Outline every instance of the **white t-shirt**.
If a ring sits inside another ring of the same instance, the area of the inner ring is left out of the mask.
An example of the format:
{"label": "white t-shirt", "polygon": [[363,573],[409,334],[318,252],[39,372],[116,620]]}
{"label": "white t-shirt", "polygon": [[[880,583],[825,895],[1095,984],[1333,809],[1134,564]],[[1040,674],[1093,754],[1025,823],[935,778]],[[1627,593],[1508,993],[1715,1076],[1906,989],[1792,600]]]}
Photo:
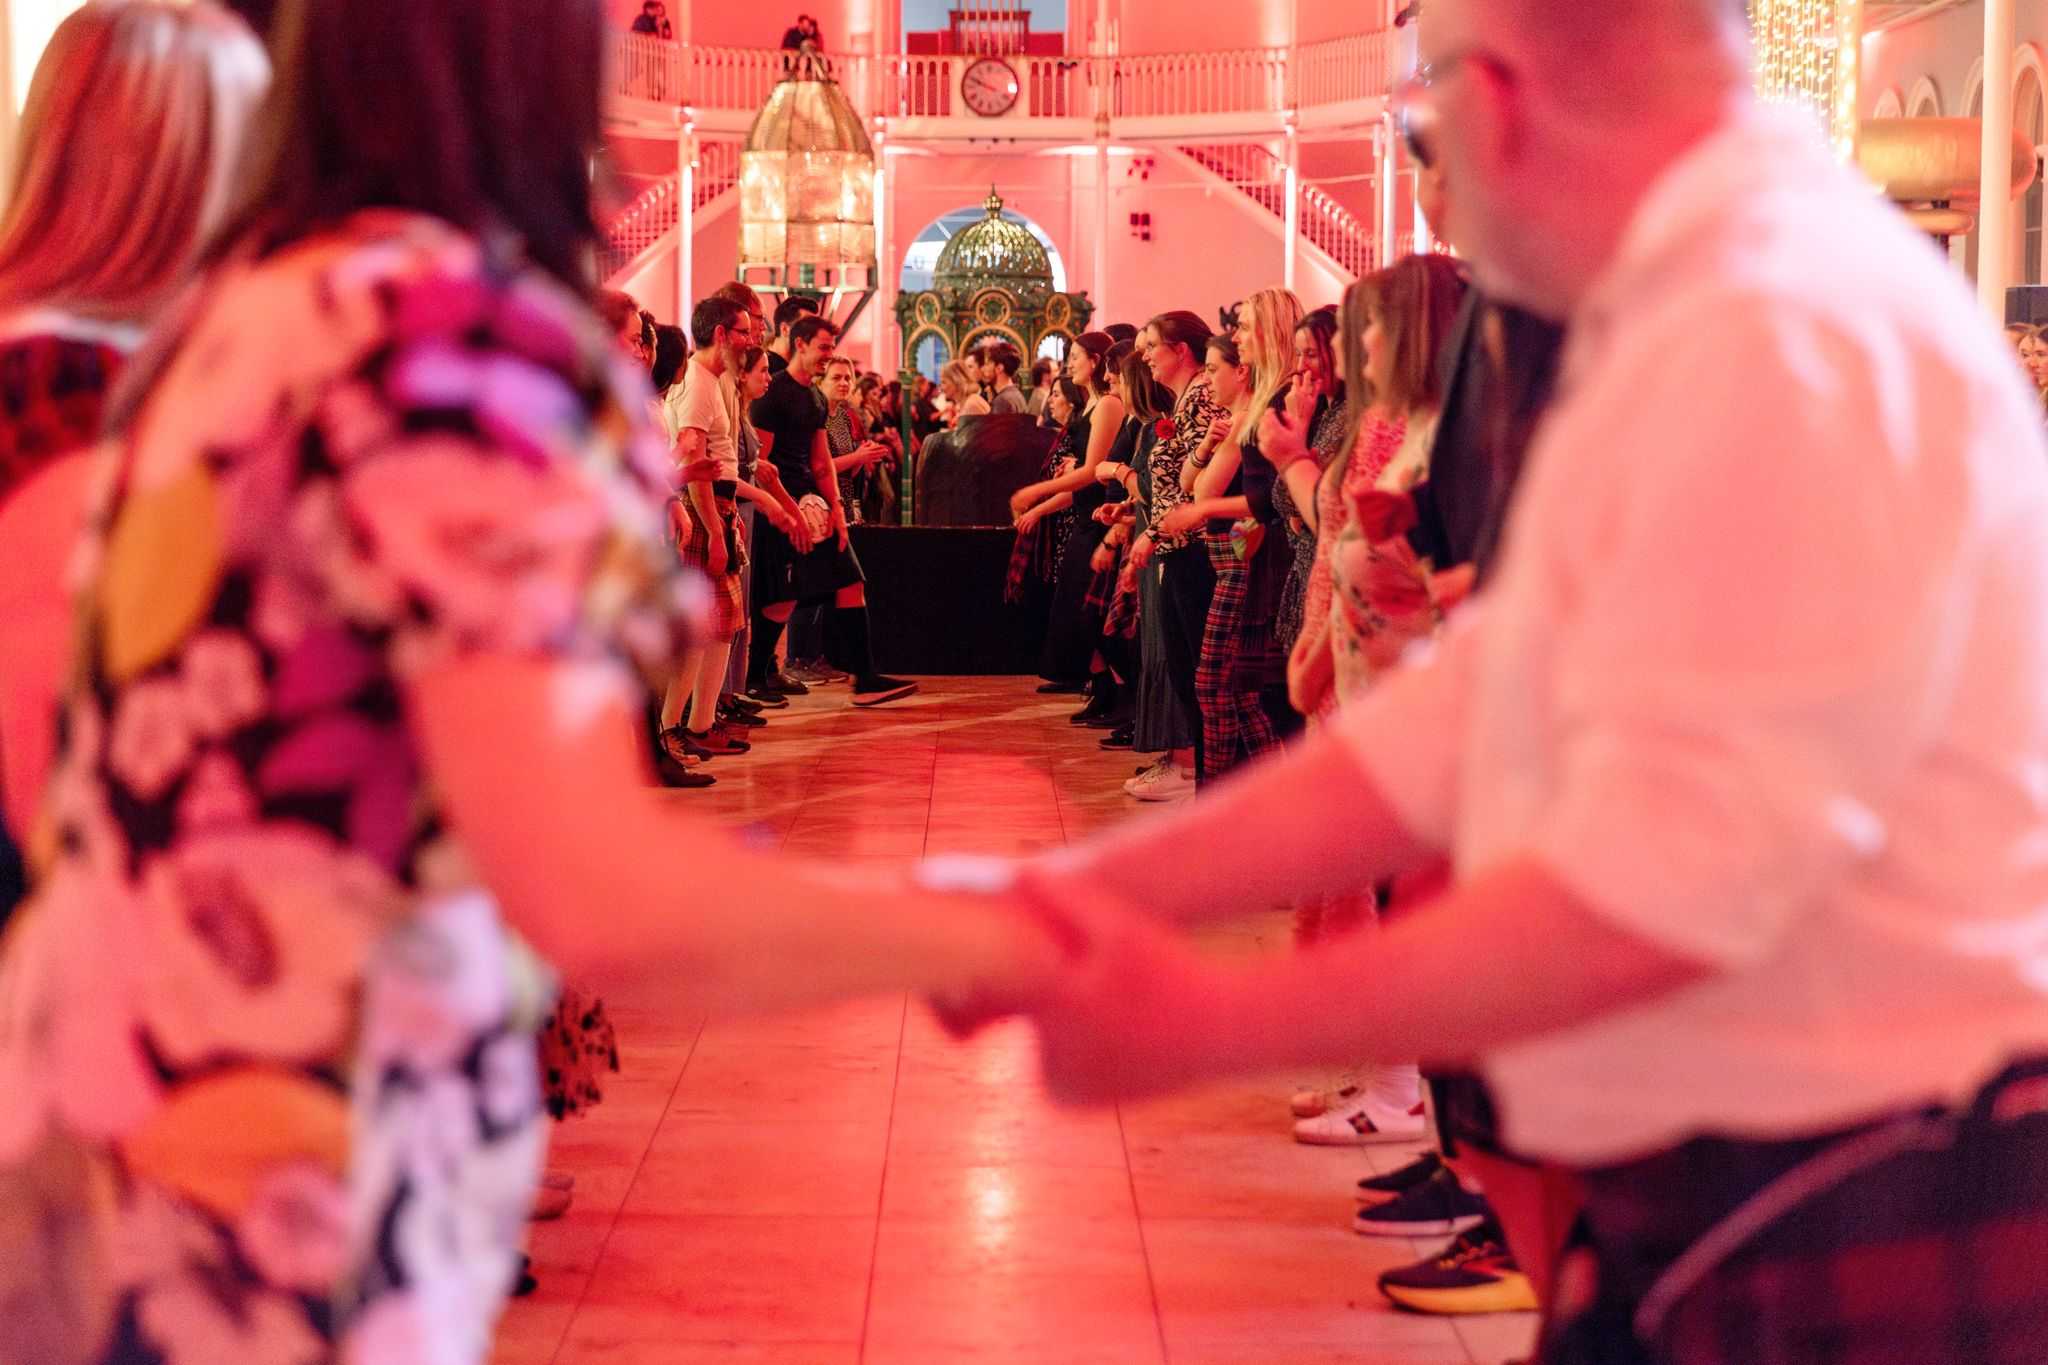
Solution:
{"label": "white t-shirt", "polygon": [[1531,448],[1494,578],[1426,661],[1392,672],[1335,723],[1412,832],[1450,852],[1462,881],[1517,857],[1535,858],[1593,913],[1714,973],[1663,998],[1496,1051],[1482,1060],[1512,1149],[1584,1167],[1629,1159],[1705,1134],[1776,1140],[1823,1132],[1904,1107],[1965,1099],[2013,1057],[2048,1052],[2048,462],[2037,402],[1956,272],[1800,121],[1747,107],[1668,172],[1645,199],[1614,263],[1574,317],[1556,402]]}
{"label": "white t-shirt", "polygon": [[740,475],[735,431],[736,397],[727,376],[714,374],[694,355],[687,365],[684,383],[671,391],[668,401],[674,412],[674,425],[678,435],[690,429],[705,433],[705,464],[698,469],[685,468],[681,473],[685,481],[736,481]]}

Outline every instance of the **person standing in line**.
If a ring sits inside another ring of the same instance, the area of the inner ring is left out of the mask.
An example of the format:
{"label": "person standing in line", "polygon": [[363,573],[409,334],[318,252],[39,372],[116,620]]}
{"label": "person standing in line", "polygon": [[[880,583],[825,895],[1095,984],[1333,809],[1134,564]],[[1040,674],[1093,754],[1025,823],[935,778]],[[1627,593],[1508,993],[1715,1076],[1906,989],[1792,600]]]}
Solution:
{"label": "person standing in line", "polygon": [[[1406,664],[1299,749],[1179,812],[1048,862],[1034,885],[1094,929],[1093,965],[1037,1008],[1043,1061],[1056,1094],[1099,1101],[1296,1064],[1416,1057],[1483,1076],[1508,1149],[1577,1177],[1584,1237],[1564,1254],[1539,1363],[1850,1365],[2048,1359],[2048,1281],[2032,1271],[2048,1238],[2048,974],[2041,972],[2044,817],[2038,775],[2048,764],[2048,459],[2037,402],[1964,284],[1798,114],[1756,99],[1741,7],[1727,0],[1431,0],[1421,73],[1398,100],[1451,179],[1450,228],[1487,294],[1569,326],[1557,395],[1530,449],[1494,574],[1428,656]],[[1375,934],[1248,966],[1198,957],[1156,925],[1384,879],[1447,853],[1456,867],[1447,891]],[[1729,476],[1730,450],[1768,464],[1768,490]],[[1141,910],[1084,910],[1107,890]]]}
{"label": "person standing in line", "polygon": [[990,386],[989,409],[994,414],[1021,414],[1028,411],[1028,403],[1023,392],[1016,382],[1021,363],[1021,354],[1011,342],[999,341],[988,346],[984,352],[984,373]]}
{"label": "person standing in line", "polygon": [[874,666],[865,581],[853,549],[825,430],[827,411],[814,383],[836,351],[837,328],[820,317],[804,317],[790,327],[791,364],[772,379],[767,394],[753,405],[752,420],[765,439],[764,456],[775,463],[785,487],[795,496],[817,545],[801,553],[788,538],[773,530],[761,536],[756,559],[763,606],[756,617],[750,664],[751,690],[780,689],[773,679],[775,652],[781,633],[801,601],[830,602],[826,629],[828,658],[836,636],[839,657],[853,675],[853,703],[866,708],[902,699],[917,691],[915,683],[881,674]]}
{"label": "person standing in line", "polygon": [[736,518],[739,473],[737,402],[731,378],[739,372],[739,352],[752,336],[742,307],[729,300],[712,298],[698,304],[690,320],[694,347],[676,407],[674,461],[681,492],[671,503],[670,524],[682,563],[700,572],[708,583],[710,604],[700,644],[693,645],[667,687],[661,716],[663,749],[674,765],[746,753],[751,746],[719,722],[718,707],[732,642],[745,610],[739,579],[743,568]]}

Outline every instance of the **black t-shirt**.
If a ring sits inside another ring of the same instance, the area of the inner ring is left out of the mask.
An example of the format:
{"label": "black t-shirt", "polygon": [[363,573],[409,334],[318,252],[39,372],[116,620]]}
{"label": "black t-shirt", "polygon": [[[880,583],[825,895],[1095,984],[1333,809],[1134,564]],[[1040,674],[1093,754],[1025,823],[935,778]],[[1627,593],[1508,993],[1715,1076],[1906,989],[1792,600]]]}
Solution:
{"label": "black t-shirt", "polygon": [[814,387],[796,381],[786,368],[774,376],[765,395],[752,404],[749,415],[755,428],[774,438],[769,456],[793,500],[819,491],[811,463],[815,435],[824,428],[828,415],[827,404]]}
{"label": "black t-shirt", "polygon": [[766,359],[771,375],[779,374],[787,370],[789,366],[789,361],[778,353],[771,351],[766,351]]}

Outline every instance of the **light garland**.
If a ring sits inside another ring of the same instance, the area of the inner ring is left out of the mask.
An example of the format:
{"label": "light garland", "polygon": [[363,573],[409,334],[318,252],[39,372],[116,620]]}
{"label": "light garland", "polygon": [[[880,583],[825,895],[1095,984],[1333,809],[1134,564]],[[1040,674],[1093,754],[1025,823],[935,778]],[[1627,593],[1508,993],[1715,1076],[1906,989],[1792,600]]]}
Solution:
{"label": "light garland", "polygon": [[1757,88],[1766,99],[1808,108],[1822,122],[1838,158],[1846,162],[1854,157],[1858,120],[1857,107],[1862,26],[1862,0],[1750,0]]}

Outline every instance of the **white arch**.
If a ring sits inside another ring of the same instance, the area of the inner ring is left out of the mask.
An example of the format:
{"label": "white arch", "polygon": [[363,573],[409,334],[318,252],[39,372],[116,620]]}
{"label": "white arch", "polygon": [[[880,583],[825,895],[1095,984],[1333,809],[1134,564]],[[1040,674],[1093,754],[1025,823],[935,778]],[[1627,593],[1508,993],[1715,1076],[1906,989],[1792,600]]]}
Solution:
{"label": "white arch", "polygon": [[1941,117],[1942,107],[1938,87],[1930,76],[1923,75],[1913,85],[1907,101],[1907,117]]}
{"label": "white arch", "polygon": [[1878,119],[1894,119],[1902,116],[1903,108],[1902,101],[1896,89],[1887,89],[1880,95],[1873,108],[1871,117]]}
{"label": "white arch", "polygon": [[2024,42],[2016,49],[2013,90],[2016,99],[2021,88],[2025,76],[2029,71],[2034,75],[2044,92],[2048,92],[2048,61],[2044,61],[2043,51],[2039,45],[2033,42]]}

